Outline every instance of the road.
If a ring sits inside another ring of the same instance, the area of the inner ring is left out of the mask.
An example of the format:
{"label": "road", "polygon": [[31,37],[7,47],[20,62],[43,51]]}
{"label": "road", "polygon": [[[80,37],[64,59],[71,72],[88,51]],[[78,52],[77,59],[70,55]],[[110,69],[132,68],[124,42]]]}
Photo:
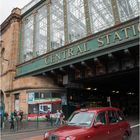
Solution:
{"label": "road", "polygon": [[[38,130],[40,131],[35,131],[23,133],[19,133],[7,135],[2,136],[2,139],[0,140],[43,140],[43,136],[44,130]],[[132,128],[132,136],[130,140],[139,140],[139,130],[140,124],[139,126],[137,125],[133,125]]]}

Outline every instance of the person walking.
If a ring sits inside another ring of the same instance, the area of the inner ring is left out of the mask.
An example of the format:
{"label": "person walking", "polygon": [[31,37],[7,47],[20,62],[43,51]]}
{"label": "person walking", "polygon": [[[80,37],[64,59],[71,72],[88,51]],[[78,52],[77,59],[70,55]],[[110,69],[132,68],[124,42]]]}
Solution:
{"label": "person walking", "polygon": [[14,114],[15,113],[11,112],[10,119],[10,130],[13,129],[14,131]]}
{"label": "person walking", "polygon": [[60,114],[59,110],[57,110],[56,115],[56,120],[55,125],[58,126],[59,126],[60,122],[60,118],[61,112]]}
{"label": "person walking", "polygon": [[19,117],[21,119],[19,119],[21,123],[23,119],[23,111],[21,109],[19,112]]}
{"label": "person walking", "polygon": [[64,118],[65,118],[64,114],[62,110],[60,110],[60,123],[61,125],[65,123]]}

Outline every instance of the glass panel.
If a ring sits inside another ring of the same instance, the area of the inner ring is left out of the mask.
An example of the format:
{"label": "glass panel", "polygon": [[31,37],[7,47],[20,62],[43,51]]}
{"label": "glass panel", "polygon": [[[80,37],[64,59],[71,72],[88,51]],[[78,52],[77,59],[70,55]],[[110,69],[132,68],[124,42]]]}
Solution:
{"label": "glass panel", "polygon": [[68,0],[68,34],[69,42],[71,42],[77,40],[86,36],[86,27],[85,20],[84,5],[83,0]]}
{"label": "glass panel", "polygon": [[106,123],[106,121],[105,112],[100,112],[97,116],[95,123],[95,124],[99,122],[101,122],[104,126]]}
{"label": "glass panel", "polygon": [[94,117],[94,113],[92,112],[87,112],[83,111],[85,112],[74,112],[70,117],[68,121],[68,125],[72,125],[85,126],[89,126],[91,124]]}
{"label": "glass panel", "polygon": [[36,18],[36,26],[35,31],[36,29],[35,36],[35,46],[36,56],[42,55],[43,54],[47,52],[47,8],[48,7],[44,6],[42,7],[37,11]]}
{"label": "glass panel", "polygon": [[64,45],[64,19],[63,15],[64,17],[63,10],[63,0],[52,0],[51,11],[51,25],[50,23],[51,27],[51,49],[55,49],[60,47]]}
{"label": "glass panel", "polygon": [[23,61],[26,61],[32,59],[33,55],[33,15],[30,15],[30,16],[26,18],[23,22]]}
{"label": "glass panel", "polygon": [[117,0],[118,7],[121,21],[124,22],[122,21],[126,21],[135,17],[138,16],[139,13],[137,12],[139,12],[138,7],[140,0]]}
{"label": "glass panel", "polygon": [[108,111],[108,115],[109,123],[116,123],[117,121],[117,115],[115,111]]}
{"label": "glass panel", "polygon": [[114,25],[114,20],[112,11],[111,2],[110,0],[88,0],[89,4],[89,11],[90,15],[91,23],[92,32],[95,33],[110,27]]}

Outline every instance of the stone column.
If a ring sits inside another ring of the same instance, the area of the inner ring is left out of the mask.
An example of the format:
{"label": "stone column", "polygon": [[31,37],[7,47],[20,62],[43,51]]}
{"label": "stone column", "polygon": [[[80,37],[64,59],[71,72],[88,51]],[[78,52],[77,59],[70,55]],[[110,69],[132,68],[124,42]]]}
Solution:
{"label": "stone column", "polygon": [[90,19],[89,10],[88,0],[83,0],[84,4],[84,10],[85,14],[86,26],[87,35],[90,35],[92,31],[91,30],[91,23]]}
{"label": "stone column", "polygon": [[65,41],[65,45],[69,43],[68,32],[68,15],[67,11],[68,13],[67,8],[67,0],[63,0],[63,4],[64,18],[64,33]]}
{"label": "stone column", "polygon": [[36,40],[35,42],[36,38],[36,17],[37,11],[35,9],[32,14],[33,14],[33,58],[35,58],[37,54],[36,53]]}
{"label": "stone column", "polygon": [[50,33],[51,29],[50,23],[51,21],[51,6],[50,8],[51,4],[51,0],[47,0],[46,2],[47,14],[47,52],[51,51],[51,31]]}
{"label": "stone column", "polygon": [[120,22],[119,11],[118,10],[117,1],[115,0],[111,0],[111,2],[113,14],[115,24],[119,24]]}

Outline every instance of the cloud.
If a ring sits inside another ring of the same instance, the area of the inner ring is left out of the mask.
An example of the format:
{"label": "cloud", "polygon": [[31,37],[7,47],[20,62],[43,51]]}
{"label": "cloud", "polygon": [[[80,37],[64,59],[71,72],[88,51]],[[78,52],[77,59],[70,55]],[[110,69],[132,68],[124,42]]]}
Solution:
{"label": "cloud", "polygon": [[32,0],[0,0],[0,14],[1,12],[0,19],[0,25],[11,13],[12,9],[18,7],[18,8],[22,8]]}

